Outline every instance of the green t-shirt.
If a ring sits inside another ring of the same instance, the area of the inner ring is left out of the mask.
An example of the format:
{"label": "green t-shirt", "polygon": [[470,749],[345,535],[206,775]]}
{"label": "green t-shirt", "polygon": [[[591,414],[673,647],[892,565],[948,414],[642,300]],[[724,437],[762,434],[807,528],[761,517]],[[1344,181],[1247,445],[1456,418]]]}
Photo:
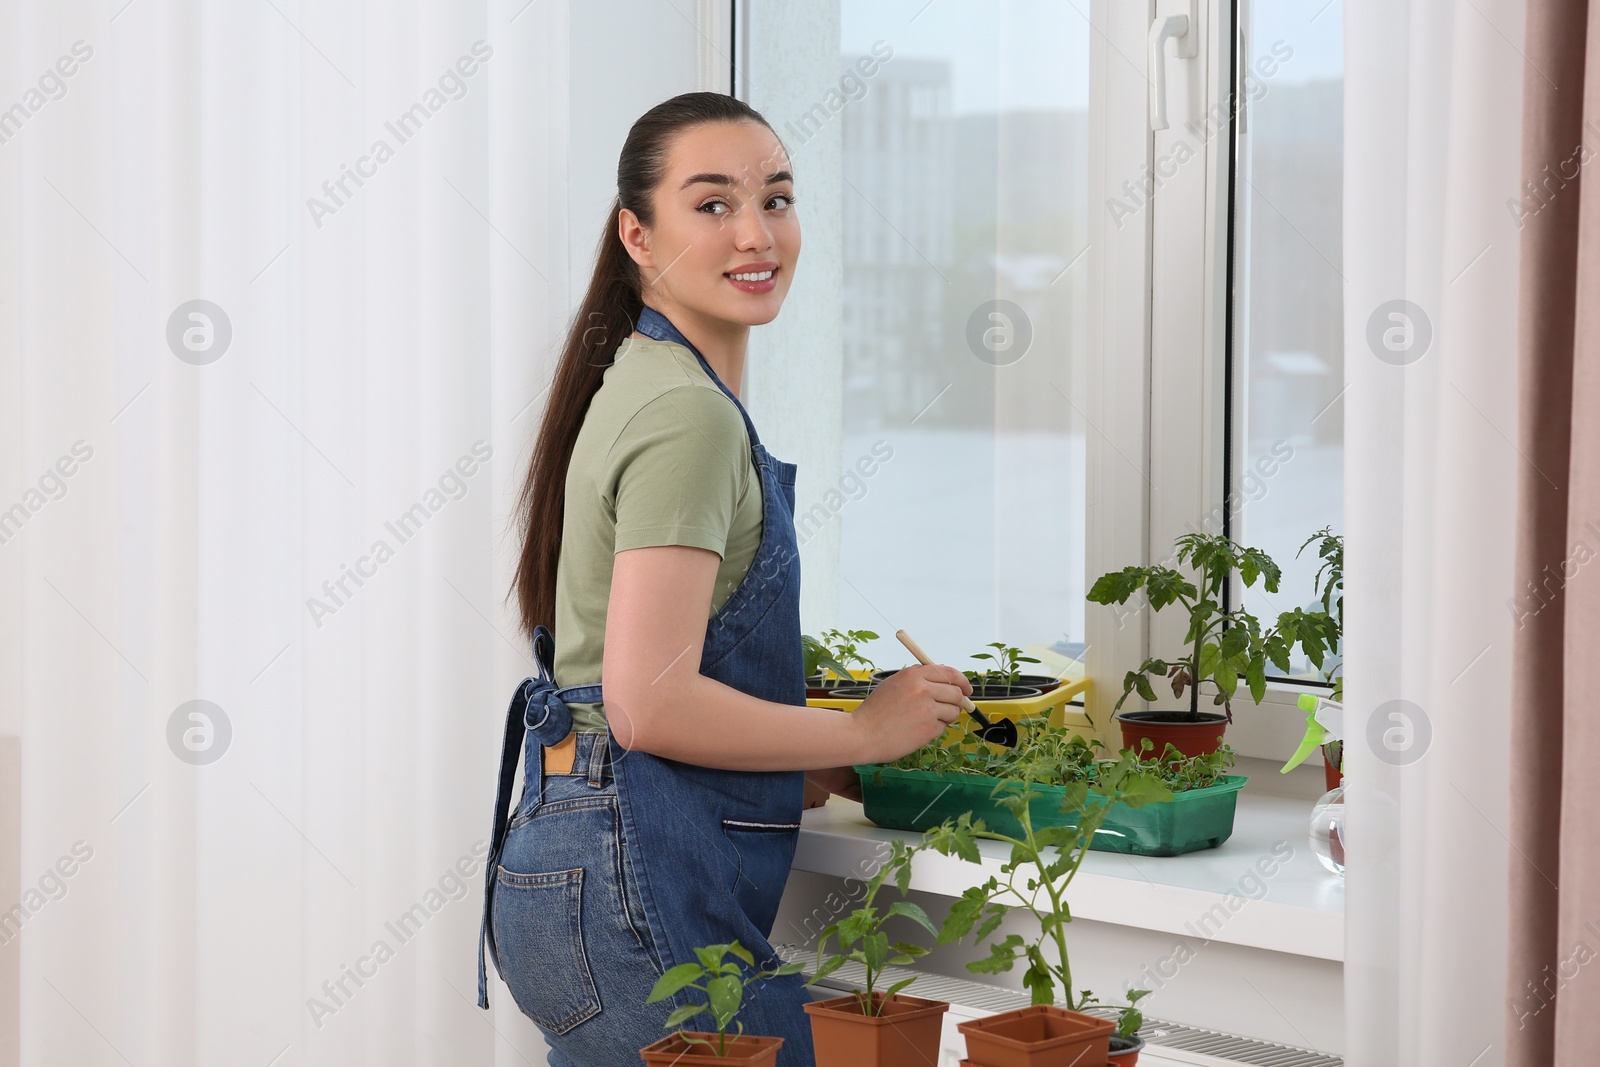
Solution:
{"label": "green t-shirt", "polygon": [[[753,463],[748,431],[736,406],[704,370],[691,350],[676,343],[631,337],[624,340],[590,404],[574,446],[565,484],[563,536],[556,584],[554,677],[559,686],[601,683],[605,624],[616,552],[649,546],[684,545],[710,549],[721,556],[710,609],[714,615],[744,579],[760,540],[762,528],[762,483]],[[571,703],[574,730],[606,730],[603,705]]]}

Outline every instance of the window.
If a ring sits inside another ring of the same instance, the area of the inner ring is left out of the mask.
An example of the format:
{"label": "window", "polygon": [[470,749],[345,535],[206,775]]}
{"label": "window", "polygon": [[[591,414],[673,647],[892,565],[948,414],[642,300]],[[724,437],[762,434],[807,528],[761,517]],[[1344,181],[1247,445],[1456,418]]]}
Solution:
{"label": "window", "polygon": [[[1279,594],[1268,596],[1259,587],[1243,591],[1244,604],[1261,616],[1312,604],[1313,578],[1319,564],[1314,545],[1295,558],[1304,540],[1324,525],[1342,533],[1342,421],[1343,363],[1341,229],[1343,18],[1340,0],[1246,1],[1239,69],[1248,116],[1238,135],[1233,204],[1234,259],[1231,429],[1233,513],[1229,535],[1266,551],[1284,570]],[[1320,676],[1302,657],[1292,668],[1297,681]]]}
{"label": "window", "polygon": [[[1238,591],[1260,616],[1309,603],[1316,560],[1294,553],[1322,525],[1342,529],[1340,193],[1341,0],[1193,0],[1193,55],[1165,54],[1168,128],[1153,127],[1150,7],[1097,0],[1014,1],[1001,5],[799,0],[783,9],[740,3],[741,92],[803,146],[804,166],[838,185],[802,204],[807,225],[838,226],[835,277],[804,295],[807,316],[837,317],[841,338],[808,354],[820,366],[839,355],[836,439],[816,444],[802,425],[790,432],[802,462],[837,470],[886,441],[895,454],[862,497],[837,510],[837,531],[812,543],[805,581],[837,586],[837,596],[805,618],[808,627],[870,628],[886,635],[868,651],[885,665],[906,662],[890,632],[903,625],[936,657],[967,668],[967,655],[995,639],[1025,648],[1052,669],[1083,668],[1103,683],[1088,696],[1097,723],[1121,692],[1114,682],[1149,656],[1181,649],[1186,619],[1086,606],[1087,584],[1113,568],[1170,558],[1175,537],[1194,529],[1222,532],[1268,551],[1285,569],[1280,594]],[[1228,120],[1234,100],[1248,101],[1241,130]],[[1230,734],[1243,752],[1252,746],[1248,727]],[[804,351],[798,330],[786,336],[786,351]],[[1187,7],[1181,0],[1161,0],[1161,16]],[[816,61],[837,39],[837,65]],[[1263,752],[1282,739],[1258,734]]]}

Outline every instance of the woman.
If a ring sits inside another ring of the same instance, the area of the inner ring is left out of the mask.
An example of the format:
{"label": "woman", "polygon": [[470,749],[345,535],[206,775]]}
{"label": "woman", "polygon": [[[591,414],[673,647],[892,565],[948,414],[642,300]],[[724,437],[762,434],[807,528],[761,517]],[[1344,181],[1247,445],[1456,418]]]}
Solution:
{"label": "woman", "polygon": [[[589,287],[562,354],[522,495],[523,551],[514,587],[538,666],[512,699],[503,749],[480,946],[479,1005],[487,1008],[484,944],[519,1006],[547,1036],[553,1066],[635,1063],[638,1049],[662,1037],[670,1003],[644,1004],[657,977],[705,945],[740,941],[766,969],[777,963],[768,939],[796,845],[805,777],[834,792],[850,792],[854,763],[892,760],[938,737],[972,687],[950,666],[915,666],[896,673],[852,714],[805,707],[799,611],[799,562],[793,522],[795,467],[768,454],[738,397],[749,327],[774,320],[789,289],[801,244],[790,159],[762,115],[725,94],[689,93],[655,106],[633,125],[619,158],[618,188]],[[802,980],[795,974],[752,986],[740,1018],[747,1032],[784,1037],[779,1064],[813,1063]],[[507,803],[526,729],[525,778],[520,800],[508,820]]]}

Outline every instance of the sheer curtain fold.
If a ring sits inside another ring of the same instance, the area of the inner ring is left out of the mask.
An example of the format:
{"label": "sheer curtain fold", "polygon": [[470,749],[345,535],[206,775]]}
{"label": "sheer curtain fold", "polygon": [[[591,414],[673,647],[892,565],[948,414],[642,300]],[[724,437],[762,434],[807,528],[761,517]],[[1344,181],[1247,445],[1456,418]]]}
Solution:
{"label": "sheer curtain fold", "polygon": [[494,1016],[473,1005],[483,859],[505,696],[533,664],[503,600],[515,548],[506,529],[567,305],[568,6],[560,1],[465,4],[17,4],[0,13],[0,110],[17,103],[0,124],[0,515],[0,734],[21,738],[20,865],[14,928],[0,929],[0,962],[19,973],[22,1047],[0,1050],[0,1063],[295,1064],[542,1062],[544,1043],[501,990]]}
{"label": "sheer curtain fold", "polygon": [[1347,763],[1346,1063],[1353,1067],[1391,1067],[1394,1063],[1486,1067],[1504,1062],[1505,1009],[1501,975],[1506,962],[1506,863],[1517,859],[1509,821],[1505,738],[1511,698],[1514,487],[1541,476],[1518,450],[1518,417],[1512,371],[1517,334],[1518,232],[1507,203],[1517,197],[1523,59],[1521,3],[1463,5],[1441,0],[1404,0],[1392,4],[1346,4],[1345,252],[1347,591]]}

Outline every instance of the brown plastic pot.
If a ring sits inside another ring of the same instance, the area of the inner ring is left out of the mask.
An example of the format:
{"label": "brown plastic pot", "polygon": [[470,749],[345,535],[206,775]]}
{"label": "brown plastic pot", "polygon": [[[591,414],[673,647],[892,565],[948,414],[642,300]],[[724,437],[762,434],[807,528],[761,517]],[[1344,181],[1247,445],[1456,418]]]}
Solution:
{"label": "brown plastic pot", "polygon": [[1321,750],[1324,757],[1325,779],[1326,790],[1331,791],[1341,785],[1343,776],[1338,764],[1339,760],[1330,754],[1330,749],[1336,749],[1340,747],[1332,743],[1321,745]]}
{"label": "brown plastic pot", "polygon": [[727,1037],[727,1055],[719,1058],[703,1045],[694,1044],[684,1039],[685,1034],[715,1043],[719,1036],[714,1032],[681,1031],[670,1034],[640,1050],[640,1055],[646,1064],[668,1067],[775,1067],[778,1050],[784,1042],[784,1038],[745,1034]]}
{"label": "brown plastic pot", "polygon": [[1107,1062],[1109,1039],[1115,1027],[1113,1021],[1051,1005],[1033,1005],[1028,1007],[958,1024],[958,1030],[966,1036],[968,1060],[983,1067],[1103,1067]]}
{"label": "brown plastic pot", "polygon": [[[1186,758],[1216,752],[1222,743],[1227,723],[1226,715],[1201,711],[1196,721],[1191,721],[1188,711],[1131,711],[1115,714],[1122,732],[1123,746],[1148,759],[1159,758],[1170,741]],[[1146,737],[1152,741],[1153,747],[1149,753],[1142,752],[1141,739]]]}
{"label": "brown plastic pot", "polygon": [[1144,1040],[1136,1035],[1128,1037],[1113,1035],[1110,1039],[1108,1054],[1108,1067],[1134,1067],[1145,1044]]}
{"label": "brown plastic pot", "polygon": [[925,1067],[938,1061],[944,1012],[949,1009],[949,1003],[897,994],[885,1001],[881,992],[873,994],[873,1003],[882,1014],[874,1016],[862,1015],[860,1002],[854,994],[801,1005],[810,1016],[817,1067]]}

